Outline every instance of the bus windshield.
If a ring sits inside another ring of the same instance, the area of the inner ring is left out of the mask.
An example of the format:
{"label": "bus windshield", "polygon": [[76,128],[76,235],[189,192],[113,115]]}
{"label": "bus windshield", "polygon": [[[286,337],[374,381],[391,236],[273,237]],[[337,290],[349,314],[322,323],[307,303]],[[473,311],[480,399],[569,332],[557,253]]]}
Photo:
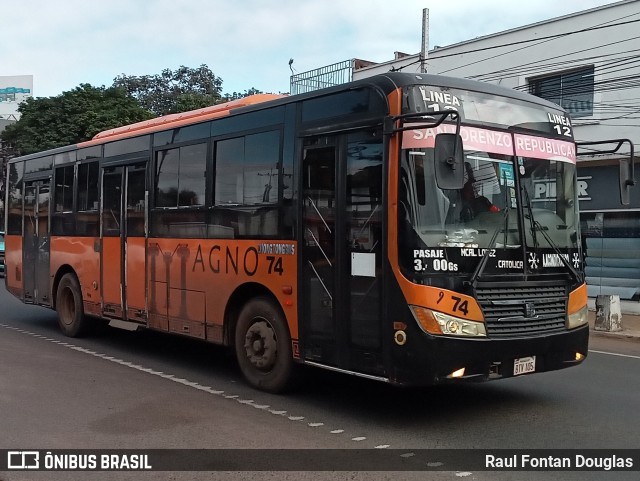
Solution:
{"label": "bus windshield", "polygon": [[519,158],[522,167],[520,181],[523,194],[526,240],[527,247],[532,248],[544,247],[571,248],[577,248],[579,236],[579,216],[577,210],[576,177],[576,165],[572,163],[531,158]]}
{"label": "bus windshield", "polygon": [[502,229],[503,235],[496,241],[499,247],[518,247],[522,244],[517,223],[517,215],[509,215],[505,220],[505,210],[518,207],[514,179],[513,157],[483,151],[465,150],[465,183],[461,190],[443,190],[438,188],[433,170],[433,149],[407,149],[402,152],[399,209],[400,222],[407,222],[421,242],[430,247],[461,247],[484,248],[495,247],[489,245],[496,229]]}
{"label": "bus windshield", "polygon": [[[513,157],[487,152],[465,150],[464,186],[457,190],[443,190],[438,188],[433,171],[429,166],[433,164],[433,149],[408,149],[403,151],[399,207],[401,219],[410,223],[419,237],[426,245],[443,247],[516,248],[522,244],[517,219],[519,214],[506,212],[518,207],[519,201],[523,203],[526,245],[531,248],[576,248],[578,237],[578,218],[576,196],[576,165],[568,162],[522,157],[517,158],[521,196],[516,195],[516,189]],[[502,235],[490,246],[493,235],[498,227]]]}
{"label": "bus windshield", "polygon": [[[464,186],[456,190],[438,188],[434,171],[434,153],[435,137],[440,133],[453,133],[457,129],[452,123],[430,128],[415,123],[415,128],[403,131],[398,188],[398,237],[399,259],[405,273],[429,275],[439,273],[466,275],[472,273],[485,253],[492,257],[485,271],[496,273],[534,271],[544,268],[563,268],[564,261],[578,254],[579,224],[577,210],[575,148],[573,142],[542,134],[515,133],[509,124],[498,130],[462,124],[459,131],[464,148]],[[507,121],[496,116],[492,120],[493,125]],[[555,114],[546,116],[551,121],[557,120]],[[534,121],[545,117],[541,115],[533,115]],[[464,101],[452,102],[462,108]],[[520,108],[521,113],[528,112],[526,108]],[[517,117],[521,127],[523,118]],[[493,100],[494,107],[501,103]]]}

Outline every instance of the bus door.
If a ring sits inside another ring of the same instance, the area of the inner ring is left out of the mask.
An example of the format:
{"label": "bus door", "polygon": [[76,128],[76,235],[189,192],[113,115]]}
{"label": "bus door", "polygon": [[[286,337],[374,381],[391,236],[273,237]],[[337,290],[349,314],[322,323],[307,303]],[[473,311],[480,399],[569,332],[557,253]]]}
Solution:
{"label": "bus door", "polygon": [[25,301],[46,305],[50,305],[50,247],[49,224],[50,179],[25,182],[24,213],[24,242],[23,259],[24,291]]}
{"label": "bus door", "polygon": [[382,138],[368,131],[333,137],[319,137],[305,139],[303,151],[303,241],[302,246],[304,355],[306,360],[368,374],[382,374],[381,318],[382,212]]}
{"label": "bus door", "polygon": [[105,316],[125,319],[133,321],[144,321],[146,305],[145,288],[145,216],[146,208],[145,163],[137,163],[132,165],[103,168],[102,179],[102,242],[101,257],[103,312]]}
{"label": "bus door", "polygon": [[303,217],[302,221],[303,237],[302,257],[303,283],[303,294],[304,350],[306,359],[334,366],[338,366],[338,338],[336,318],[336,279],[337,275],[336,234],[337,195],[336,188],[337,152],[337,138],[322,137],[306,139],[303,151]]}

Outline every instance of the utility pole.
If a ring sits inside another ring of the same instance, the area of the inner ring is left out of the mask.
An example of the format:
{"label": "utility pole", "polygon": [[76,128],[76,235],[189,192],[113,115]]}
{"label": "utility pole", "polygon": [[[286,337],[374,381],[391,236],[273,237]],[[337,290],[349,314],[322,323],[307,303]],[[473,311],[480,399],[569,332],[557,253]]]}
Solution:
{"label": "utility pole", "polygon": [[421,73],[427,73],[426,63],[429,47],[429,9],[425,8],[423,9],[422,26],[422,41],[420,57],[420,69]]}

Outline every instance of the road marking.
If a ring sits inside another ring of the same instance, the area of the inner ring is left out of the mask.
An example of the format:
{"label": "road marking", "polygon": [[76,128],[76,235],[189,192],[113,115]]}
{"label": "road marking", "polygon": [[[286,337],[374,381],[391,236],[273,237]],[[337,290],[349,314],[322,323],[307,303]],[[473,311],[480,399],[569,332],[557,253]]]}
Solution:
{"label": "road marking", "polygon": [[604,351],[593,350],[589,350],[590,353],[593,353],[602,354],[620,357],[631,358],[636,359],[640,359],[640,356],[624,354],[608,352]]}
{"label": "road marking", "polygon": [[[287,411],[271,409],[269,405],[256,404],[253,400],[241,398],[239,395],[225,393],[223,390],[216,390],[209,386],[204,386],[196,382],[192,382],[186,379],[177,377],[175,375],[166,373],[149,368],[88,349],[65,342],[45,337],[36,333],[14,327],[0,323],[0,327],[8,329],[59,345],[75,351],[118,364],[125,367],[158,377],[211,394],[220,396],[229,400],[235,401],[246,406],[251,406],[258,409],[265,410],[273,414],[285,416],[290,420],[296,422],[304,420],[305,416],[286,416]],[[307,423],[308,427],[318,428],[326,425],[320,422]],[[367,437],[361,436],[350,439],[355,442],[365,441]],[[346,431],[343,429],[335,429],[330,431],[331,434],[340,434]],[[375,446],[378,449],[385,449],[391,446],[387,444]]]}

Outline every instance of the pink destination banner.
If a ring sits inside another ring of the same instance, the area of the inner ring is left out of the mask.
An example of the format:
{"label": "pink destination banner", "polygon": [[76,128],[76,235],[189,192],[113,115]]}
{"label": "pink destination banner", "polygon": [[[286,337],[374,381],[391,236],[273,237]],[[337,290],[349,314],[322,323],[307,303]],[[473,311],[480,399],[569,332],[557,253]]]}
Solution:
{"label": "pink destination banner", "polygon": [[[574,142],[518,134],[514,134],[515,146],[510,133],[465,126],[461,126],[460,131],[465,151],[475,150],[504,155],[528,157],[547,160],[554,160],[572,163],[576,164],[576,151]],[[403,148],[407,149],[414,148],[434,148],[436,134],[444,133],[455,133],[455,125],[443,124],[435,128],[426,128],[403,131]]]}
{"label": "pink destination banner", "polygon": [[576,150],[573,142],[537,137],[525,135],[515,134],[515,151],[517,156],[526,157],[531,157],[539,159],[567,162],[576,164]]}
{"label": "pink destination banner", "polygon": [[[501,132],[477,128],[465,126],[461,126],[460,133],[465,150],[475,150],[493,153],[513,156],[514,152],[512,139],[510,134],[506,132]],[[442,124],[435,128],[427,128],[403,131],[403,148],[433,148],[435,143],[435,135],[442,133],[455,133],[455,125],[446,124]]]}

